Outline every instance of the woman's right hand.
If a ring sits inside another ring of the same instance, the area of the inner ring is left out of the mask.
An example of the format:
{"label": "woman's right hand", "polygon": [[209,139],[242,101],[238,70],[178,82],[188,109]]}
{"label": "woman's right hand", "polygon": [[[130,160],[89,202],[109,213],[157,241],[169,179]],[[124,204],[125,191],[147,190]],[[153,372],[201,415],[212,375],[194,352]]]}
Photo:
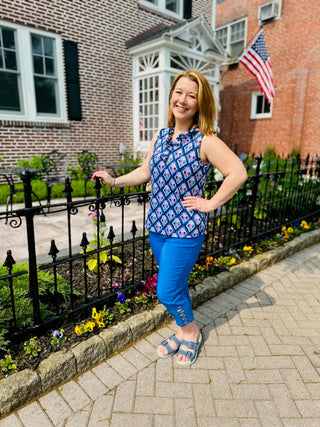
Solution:
{"label": "woman's right hand", "polygon": [[111,186],[114,186],[114,182],[115,180],[108,172],[99,170],[96,170],[93,174],[91,180],[92,181],[94,181],[96,177],[100,178],[100,181],[104,184]]}

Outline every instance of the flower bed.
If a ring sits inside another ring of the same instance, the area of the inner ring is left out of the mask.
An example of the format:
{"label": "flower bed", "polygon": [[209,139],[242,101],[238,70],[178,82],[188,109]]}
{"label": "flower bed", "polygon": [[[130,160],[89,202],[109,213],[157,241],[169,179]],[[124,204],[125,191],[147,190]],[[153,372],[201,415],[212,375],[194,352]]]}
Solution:
{"label": "flower bed", "polygon": [[[119,290],[117,294],[117,300],[114,306],[109,308],[104,307],[98,310],[95,306],[92,310],[91,316],[78,322],[67,322],[61,329],[51,331],[40,337],[34,337],[22,344],[16,346],[12,345],[9,350],[0,361],[0,379],[27,368],[36,369],[40,362],[56,351],[69,348],[75,344],[93,335],[98,334],[101,330],[124,320],[135,314],[154,308],[157,303],[156,296],[156,287],[157,275],[149,277],[147,281],[143,282],[141,290],[125,293]],[[237,250],[231,250],[227,253],[219,257],[207,256],[203,264],[196,264],[190,275],[190,285],[194,286],[205,278],[226,270],[254,256],[283,245],[298,236],[302,233],[320,227],[320,221],[312,223],[302,221],[290,227],[283,227],[280,233],[272,237],[265,236],[260,242],[252,243]],[[115,281],[112,285],[116,290],[119,285]]]}

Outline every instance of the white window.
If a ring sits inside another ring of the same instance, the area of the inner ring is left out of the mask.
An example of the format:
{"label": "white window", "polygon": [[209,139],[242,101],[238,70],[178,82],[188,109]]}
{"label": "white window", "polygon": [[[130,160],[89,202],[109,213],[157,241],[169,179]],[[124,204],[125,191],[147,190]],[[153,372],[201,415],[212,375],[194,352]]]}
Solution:
{"label": "white window", "polygon": [[140,133],[139,131],[140,142],[145,141],[151,141],[153,135],[156,130],[159,126],[159,76],[157,75],[141,78],[139,80],[139,123]]}
{"label": "white window", "polygon": [[54,34],[4,22],[0,22],[0,119],[36,121],[66,121],[66,110],[64,96],[64,86],[61,37]]}
{"label": "white window", "polygon": [[157,10],[166,14],[181,18],[182,18],[183,9],[182,6],[182,0],[139,0],[140,4],[150,7],[152,9]]}
{"label": "white window", "polygon": [[216,31],[217,38],[230,56],[233,58],[239,57],[243,51],[245,47],[246,35],[246,18],[241,20],[237,21],[218,28]]}
{"label": "white window", "polygon": [[269,105],[264,95],[260,92],[254,92],[253,94],[252,92],[251,107],[251,119],[269,118],[272,117],[272,107],[273,103],[272,100],[270,104]]}
{"label": "white window", "polygon": [[159,126],[159,52],[155,52],[151,54],[138,57],[138,72],[140,75],[137,81],[138,85],[138,95],[139,103],[138,101],[139,115],[139,142],[150,141],[155,131]]}

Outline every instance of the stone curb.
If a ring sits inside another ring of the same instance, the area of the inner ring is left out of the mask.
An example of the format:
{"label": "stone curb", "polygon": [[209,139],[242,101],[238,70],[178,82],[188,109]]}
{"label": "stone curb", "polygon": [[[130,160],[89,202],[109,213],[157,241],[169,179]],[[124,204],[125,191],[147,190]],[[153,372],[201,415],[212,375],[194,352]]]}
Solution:
{"label": "stone curb", "polygon": [[[102,361],[166,323],[173,319],[163,305],[159,303],[152,311],[148,311],[135,315],[125,321],[108,328],[84,341],[75,345],[68,350],[62,350],[52,354],[46,359],[41,362],[35,371],[27,369],[0,380],[0,417],[6,415],[43,393],[82,373],[94,365]],[[200,284],[196,286],[196,290],[191,289],[191,295],[193,307],[200,305],[217,295],[229,289],[258,272],[309,246],[320,242],[320,228],[303,234],[282,246],[259,255],[239,265],[233,267],[228,271],[207,278]]]}

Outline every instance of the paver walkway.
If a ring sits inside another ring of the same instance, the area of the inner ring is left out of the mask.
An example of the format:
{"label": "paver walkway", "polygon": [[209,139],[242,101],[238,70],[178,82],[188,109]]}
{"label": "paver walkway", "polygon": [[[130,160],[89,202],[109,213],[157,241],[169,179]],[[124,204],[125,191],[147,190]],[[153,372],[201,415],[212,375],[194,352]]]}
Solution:
{"label": "paver walkway", "polygon": [[214,298],[197,308],[195,313],[198,324],[202,326],[205,340],[198,361],[189,368],[178,367],[172,359],[157,359],[156,348],[160,341],[172,333],[173,324],[165,326],[124,350],[92,368],[85,373],[47,393],[1,420],[0,427],[31,426],[122,426],[138,427],[203,426],[229,426],[320,426],[320,243],[302,251],[240,283],[232,289]]}

